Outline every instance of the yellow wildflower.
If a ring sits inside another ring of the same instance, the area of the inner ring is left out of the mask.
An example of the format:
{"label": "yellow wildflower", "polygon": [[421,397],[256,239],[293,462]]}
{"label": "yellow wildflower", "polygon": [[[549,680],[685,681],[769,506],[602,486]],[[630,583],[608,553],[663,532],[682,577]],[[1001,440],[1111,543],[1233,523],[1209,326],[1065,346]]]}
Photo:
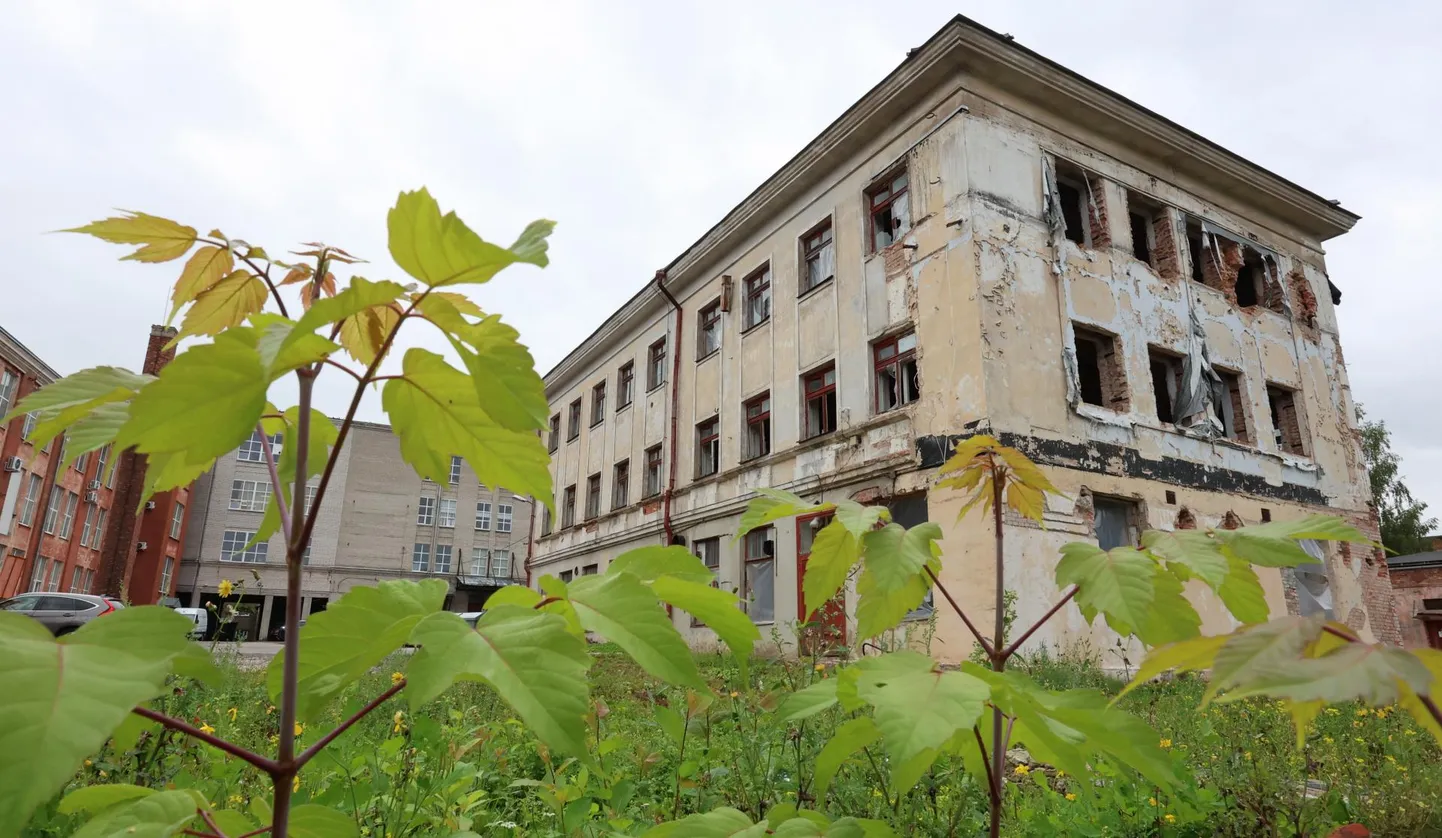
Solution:
{"label": "yellow wildflower", "polygon": [[1067,793],[1064,798],[1068,801],[1075,801],[1078,796],[1074,793]]}
{"label": "yellow wildflower", "polygon": [[1066,775],[1065,771],[1059,769],[1056,773],[1056,777],[1059,779],[1065,777]]}
{"label": "yellow wildflower", "polygon": [[814,666],[814,671],[821,672],[825,671],[825,665],[820,663],[819,663]]}
{"label": "yellow wildflower", "polygon": [[229,717],[232,722],[236,721],[237,716],[238,712],[236,707],[232,707],[227,710]]}
{"label": "yellow wildflower", "polygon": [[1168,823],[1175,823],[1176,819],[1175,815],[1168,813],[1164,815],[1164,820]]}
{"label": "yellow wildflower", "polygon": [[1339,711],[1335,708],[1329,707],[1324,711],[1329,715],[1338,715]]}
{"label": "yellow wildflower", "polygon": [[1359,721],[1355,721],[1352,723],[1354,728],[1358,728],[1362,727],[1362,723]]}
{"label": "yellow wildflower", "polygon": [[212,734],[215,732],[215,728],[206,723],[202,723],[198,729],[203,733],[208,734]]}
{"label": "yellow wildflower", "polygon": [[102,769],[98,771],[98,775],[102,778],[107,777],[108,775],[106,771]]}
{"label": "yellow wildflower", "polygon": [[1384,758],[1389,762],[1396,763],[1395,757],[1387,753]]}
{"label": "yellow wildflower", "polygon": [[1324,743],[1329,744],[1333,744],[1334,742],[1333,738],[1329,736],[1324,736],[1323,739]]}
{"label": "yellow wildflower", "polygon": [[391,681],[393,685],[399,685],[405,678],[404,674],[398,671],[391,673]]}
{"label": "yellow wildflower", "polygon": [[276,709],[274,705],[269,705],[266,710],[267,715],[274,713]]}
{"label": "yellow wildflower", "polygon": [[730,698],[734,699],[739,697],[739,691],[732,691],[728,694]]}
{"label": "yellow wildflower", "polygon": [[240,806],[244,804],[244,798],[240,795],[233,795],[228,798],[229,803],[234,806]]}
{"label": "yellow wildflower", "polygon": [[219,595],[222,599],[230,597],[234,590],[234,586],[232,582],[223,578],[218,585],[218,591]]}
{"label": "yellow wildflower", "polygon": [[1164,738],[1160,740],[1159,745],[1162,749],[1170,749],[1172,746],[1172,740],[1169,738]]}
{"label": "yellow wildflower", "polygon": [[304,731],[304,725],[298,722],[294,726],[294,735],[298,737],[302,735]]}
{"label": "yellow wildflower", "polygon": [[1245,760],[1251,760],[1253,754],[1249,751],[1245,751],[1243,755]]}
{"label": "yellow wildflower", "polygon": [[1369,712],[1367,708],[1362,708],[1356,711],[1356,715],[1359,717],[1363,717],[1367,716]]}
{"label": "yellow wildflower", "polygon": [[86,759],[85,761],[84,759],[84,766],[87,767],[91,767],[93,764],[91,760],[90,759]]}
{"label": "yellow wildflower", "polygon": [[298,775],[294,777],[293,784],[293,792],[299,791],[301,784],[299,776]]}
{"label": "yellow wildflower", "polygon": [[1024,776],[1029,774],[1030,770],[1028,766],[1020,763],[1014,770],[1014,773],[1019,776]]}
{"label": "yellow wildflower", "polygon": [[1150,797],[1148,802],[1150,806],[1154,807],[1158,806],[1158,800],[1154,797]]}
{"label": "yellow wildflower", "polygon": [[404,711],[396,711],[393,718],[393,733],[401,733],[404,727]]}
{"label": "yellow wildflower", "polygon": [[1354,760],[1359,764],[1365,764],[1366,760],[1360,757],[1355,757]]}

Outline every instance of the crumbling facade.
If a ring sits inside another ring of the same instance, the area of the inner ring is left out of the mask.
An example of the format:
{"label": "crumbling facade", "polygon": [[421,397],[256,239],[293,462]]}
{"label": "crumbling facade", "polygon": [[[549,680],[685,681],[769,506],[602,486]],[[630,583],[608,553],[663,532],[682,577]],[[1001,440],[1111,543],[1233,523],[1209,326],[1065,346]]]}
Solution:
{"label": "crumbling facade", "polygon": [[[1049,502],[1045,529],[1008,517],[1006,587],[1016,591],[1021,624],[1038,618],[1058,596],[1052,573],[1063,543],[1094,538],[1107,547],[1134,541],[1143,529],[1231,526],[1328,512],[1377,536],[1334,310],[1341,294],[1327,277],[1321,242],[1348,230],[1358,217],[962,17],[948,24],[668,267],[546,376],[558,517],[538,516],[531,576],[594,573],[624,550],[659,542],[684,543],[717,569],[721,585],[739,590],[753,618],[792,642],[799,613],[798,583],[817,521],[785,522],[740,542],[730,539],[753,488],[774,485],[817,501],[850,498],[889,505],[903,524],[933,519],[945,530],[942,581],[979,622],[990,625],[993,534],[977,517],[956,521],[962,498],[935,487],[938,468],[959,438],[985,431],[1032,456],[1066,496]],[[1399,641],[1386,566],[1378,551],[1306,545],[1325,561],[1304,573],[1263,572],[1272,613],[1327,610],[1369,639]],[[1116,638],[1066,609],[1030,642],[1112,648]],[[945,660],[966,658],[972,642],[958,619],[937,612],[931,650]],[[856,598],[851,592],[816,619],[833,636],[848,637]],[[1191,591],[1208,631],[1230,630],[1231,620],[1208,592]],[[678,612],[677,624],[703,646],[715,638]]]}

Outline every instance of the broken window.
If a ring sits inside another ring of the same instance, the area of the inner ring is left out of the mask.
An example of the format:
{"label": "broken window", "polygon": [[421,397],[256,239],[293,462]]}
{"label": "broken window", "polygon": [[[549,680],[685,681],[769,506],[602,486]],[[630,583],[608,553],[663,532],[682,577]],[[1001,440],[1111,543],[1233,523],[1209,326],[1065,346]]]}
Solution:
{"label": "broken window", "polygon": [[697,361],[702,360],[719,350],[721,339],[721,329],[720,322],[721,304],[720,300],[716,300],[701,310],[698,316],[698,328]]}
{"label": "broken window", "polygon": [[1300,456],[1305,456],[1302,431],[1294,391],[1278,385],[1268,384],[1266,389],[1271,415],[1275,443],[1280,451]]}
{"label": "broken window", "polygon": [[660,494],[662,486],[662,446],[659,444],[648,448],[645,452],[644,497],[652,497]]}
{"label": "broken window", "polygon": [[1259,252],[1249,247],[1242,247],[1243,261],[1234,284],[1234,289],[1238,307],[1253,307],[1262,299],[1266,286],[1266,263]]}
{"label": "broken window", "polygon": [[575,522],[576,502],[576,486],[572,485],[565,488],[563,496],[562,517],[561,527],[565,528],[574,526]]}
{"label": "broken window", "polygon": [[585,518],[589,520],[599,517],[601,497],[601,475],[597,473],[588,477],[585,507]]}
{"label": "broken window", "polygon": [[834,275],[835,261],[831,220],[828,219],[801,238],[801,246],[803,267],[799,293],[803,295],[812,289],[831,279]]}
{"label": "broken window", "polygon": [[591,426],[593,427],[603,422],[605,418],[606,390],[606,382],[603,381],[596,384],[593,388],[592,395]]}
{"label": "broken window", "polygon": [[1124,362],[1120,355],[1117,339],[1112,335],[1074,325],[1078,381],[1082,402],[1119,411],[1126,411],[1129,401]]}
{"label": "broken window", "polygon": [[1164,423],[1174,423],[1178,421],[1174,408],[1177,403],[1177,396],[1183,380],[1183,359],[1176,355],[1157,348],[1149,348],[1149,363],[1158,420]]}
{"label": "broken window", "polygon": [[580,432],[582,405],[581,399],[577,398],[569,405],[568,414],[568,441],[574,440],[579,437]]}
{"label": "broken window", "polygon": [[1297,566],[1293,570],[1299,615],[1305,617],[1317,614],[1323,614],[1327,620],[1335,619],[1333,598],[1327,573],[1326,554],[1323,546],[1319,541],[1308,539],[1301,539],[1297,543],[1308,555],[1317,560],[1315,563],[1305,563]]}
{"label": "broken window", "polygon": [[1103,497],[1093,497],[1094,527],[1100,548],[1106,550],[1126,546],[1136,546],[1139,542],[1137,531],[1137,522],[1141,517],[1136,503],[1119,499]]}
{"label": "broken window", "polygon": [[647,386],[648,392],[662,385],[666,379],[666,371],[665,366],[667,349],[666,340],[662,338],[649,346],[648,351],[647,376]]}
{"label": "broken window", "polygon": [[769,623],[775,619],[775,554],[774,527],[766,527],[748,532],[744,540],[744,608],[754,623]]}
{"label": "broken window", "polygon": [[1066,238],[1081,246],[1086,246],[1088,238],[1088,226],[1084,221],[1085,217],[1083,197],[1085,189],[1070,179],[1062,179],[1059,175],[1058,184],[1058,193],[1060,197],[1065,229]]}
{"label": "broken window", "polygon": [[771,452],[771,404],[768,392],[745,403],[746,427],[746,443],[745,458],[750,459],[765,456]]}
{"label": "broken window", "polygon": [[558,450],[560,435],[560,413],[551,416],[549,426],[548,447],[549,453],[554,453]]}
{"label": "broken window", "polygon": [[1102,181],[1069,161],[1056,158],[1055,165],[1057,196],[1059,200],[1066,238],[1083,247],[1102,248],[1109,246],[1104,208],[1098,202],[1102,200]]}
{"label": "broken window", "polygon": [[1246,398],[1241,377],[1238,373],[1218,368],[1214,368],[1221,381],[1220,397],[1214,399],[1213,409],[1222,426],[1224,436],[1235,441],[1246,443],[1250,441],[1246,416]]}
{"label": "broken window", "polygon": [[1135,258],[1140,261],[1151,264],[1153,243],[1152,238],[1152,226],[1149,218],[1133,209],[1129,209],[1129,221],[1132,239],[1132,251]]}
{"label": "broken window", "polygon": [[698,424],[696,432],[697,438],[697,461],[696,474],[698,478],[704,477],[716,474],[719,469],[719,419],[714,417]]}
{"label": "broken window", "polygon": [[875,252],[889,246],[904,235],[910,229],[908,174],[904,168],[878,179],[877,183],[866,194],[869,210],[871,252]]}
{"label": "broken window", "polygon": [[768,264],[763,266],[743,280],[743,287],[745,296],[744,309],[743,330],[752,328],[768,320],[771,312],[771,278]]}
{"label": "broken window", "polygon": [[1176,248],[1169,213],[1165,206],[1138,192],[1127,191],[1128,216],[1131,233],[1133,256],[1140,261],[1147,263],[1159,277],[1173,280],[1179,276]]}
{"label": "broken window", "polygon": [[880,341],[874,347],[875,389],[875,407],[877,414],[914,402],[919,396],[919,379],[917,369],[915,332],[908,332],[901,335]]}
{"label": "broken window", "polygon": [[834,365],[830,365],[805,377],[803,385],[805,406],[805,437],[811,438],[836,431],[837,424],[836,375]]}
{"label": "broken window", "polygon": [[1190,276],[1193,281],[1205,284],[1204,264],[1209,255],[1204,241],[1202,225],[1196,219],[1188,218],[1186,226],[1186,232],[1190,262]]}

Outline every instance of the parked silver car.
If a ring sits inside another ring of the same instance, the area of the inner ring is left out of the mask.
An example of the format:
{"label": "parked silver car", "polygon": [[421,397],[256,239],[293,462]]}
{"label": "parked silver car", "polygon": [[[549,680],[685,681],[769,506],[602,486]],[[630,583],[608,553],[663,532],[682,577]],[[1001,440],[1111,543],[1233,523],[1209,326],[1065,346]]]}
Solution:
{"label": "parked silver car", "polygon": [[125,607],[120,601],[105,596],[82,594],[39,592],[22,594],[0,602],[0,610],[23,613],[37,620],[57,636],[71,632],[93,619]]}

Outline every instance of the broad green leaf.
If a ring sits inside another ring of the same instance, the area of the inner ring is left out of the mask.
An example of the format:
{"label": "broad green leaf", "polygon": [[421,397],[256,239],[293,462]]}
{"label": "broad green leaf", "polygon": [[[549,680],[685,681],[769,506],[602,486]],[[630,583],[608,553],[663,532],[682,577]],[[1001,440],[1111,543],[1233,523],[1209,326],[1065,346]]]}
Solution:
{"label": "broad green leaf", "polygon": [[348,318],[340,323],[338,336],[340,343],[351,356],[368,368],[372,367],[380,356],[388,338],[397,330],[402,319],[402,313],[394,305],[370,307]]}
{"label": "broad green leaf", "polygon": [[840,678],[831,678],[817,681],[808,686],[789,695],[780,704],[776,711],[783,721],[796,721],[811,717],[837,704],[837,688]]}
{"label": "broad green leaf", "polygon": [[412,640],[421,647],[407,668],[407,693],[413,709],[438,696],[457,679],[482,680],[490,684],[544,744],[562,753],[579,756],[585,753],[586,727],[582,718],[589,711],[587,670],[592,662],[584,641],[567,631],[562,617],[509,605],[488,609],[472,631],[457,615],[446,612],[435,613],[416,626]]}
{"label": "broad green leaf", "polygon": [[511,585],[501,588],[491,595],[483,604],[483,608],[490,609],[505,605],[514,605],[525,608],[532,608],[541,602],[542,598],[541,594],[534,590],[521,585]]}
{"label": "broad green leaf", "polygon": [[883,821],[872,819],[845,817],[837,820],[830,825],[824,834],[825,838],[897,838],[897,834],[890,825]]}
{"label": "broad green leaf", "polygon": [[389,248],[394,262],[410,275],[432,287],[464,283],[484,283],[508,265],[523,262],[543,267],[548,263],[546,239],[554,226],[554,222],[542,221],[533,222],[510,249],[483,241],[452,212],[442,215],[436,202],[424,187],[418,191],[401,193],[394,208],[388,213]]}
{"label": "broad green leaf", "polygon": [[[148,455],[146,461],[145,481],[139,506],[143,508],[143,502],[159,492],[182,486],[188,486],[209,469],[217,457],[203,457],[193,460],[188,452],[182,451],[158,452]],[[142,511],[137,507],[136,514]]]}
{"label": "broad green leaf", "polygon": [[1201,618],[1189,601],[1185,598],[1182,582],[1174,574],[1155,566],[1153,600],[1144,620],[1135,630],[1136,636],[1149,646],[1181,641],[1197,636],[1200,630]]}
{"label": "broad green leaf", "polygon": [[1316,515],[1295,521],[1278,521],[1231,530],[1215,530],[1215,536],[1227,545],[1234,554],[1252,564],[1269,567],[1292,567],[1317,561],[1296,543],[1299,539],[1328,540],[1367,544],[1373,543],[1359,531],[1335,517]]}
{"label": "broad green leaf", "polygon": [[745,814],[733,808],[723,807],[710,812],[693,814],[678,821],[661,824],[643,833],[643,838],[760,838],[766,834],[768,824],[764,822],[753,825]]}
{"label": "broad green leaf", "polygon": [[844,585],[847,577],[859,558],[860,543],[857,537],[838,517],[823,528],[814,538],[811,551],[806,563],[805,574],[802,585],[807,619],[833,597]]}
{"label": "broad green leaf", "polygon": [[398,283],[387,280],[373,282],[362,277],[356,276],[351,278],[349,285],[334,296],[316,300],[299,320],[295,329],[295,336],[314,332],[322,326],[340,322],[374,307],[389,307],[405,295],[405,288]]}
{"label": "broad green leaf", "polygon": [[658,725],[670,740],[678,746],[682,744],[686,735],[686,719],[677,711],[669,707],[656,704],[651,709]]}
{"label": "broad green leaf", "polygon": [[153,376],[137,374],[117,367],[96,367],[83,370],[55,381],[26,396],[0,423],[4,424],[21,415],[32,412],[37,413],[37,422],[29,438],[36,451],[43,449],[62,432],[66,432],[65,461],[60,464],[62,470],[81,454],[95,450],[112,441],[118,428],[128,415],[128,403],[141,388],[155,380]]}
{"label": "broad green leaf", "polygon": [[403,377],[385,381],[381,400],[399,439],[402,456],[422,477],[441,482],[448,481],[451,455],[463,456],[483,485],[504,486],[518,493],[542,499],[551,499],[552,491],[547,452],[539,434],[513,431],[497,426],[480,403],[467,375],[449,366],[442,357],[424,349],[411,348],[403,359]]}
{"label": "broad green leaf", "polygon": [[1228,561],[1222,550],[1222,544],[1208,532],[1195,530],[1177,530],[1172,532],[1148,531],[1142,535],[1142,547],[1156,556],[1169,562],[1183,565],[1196,577],[1202,580],[1212,589],[1218,590],[1228,575]]}
{"label": "broad green leaf", "polygon": [[862,716],[846,721],[837,728],[835,733],[818,754],[814,767],[815,795],[819,801],[824,801],[830,784],[839,768],[851,757],[881,738],[881,731],[870,717]]}
{"label": "broad green leaf", "polygon": [[209,463],[240,446],[250,435],[265,406],[267,382],[258,352],[240,339],[221,334],[214,343],[195,346],[183,352],[161,370],[159,378],[142,388],[131,403],[129,418],[116,437],[117,449],[132,447],[144,454],[183,452],[186,463]]}
{"label": "broad green leaf", "polygon": [[1411,651],[1432,675],[1432,682],[1425,693],[1420,693],[1414,690],[1404,682],[1399,685],[1400,695],[1399,706],[1408,711],[1422,727],[1432,734],[1439,744],[1442,744],[1442,726],[1421,699],[1421,695],[1429,695],[1437,704],[1442,697],[1442,651],[1418,648]]}
{"label": "broad green leaf", "polygon": [[613,560],[606,569],[606,574],[628,573],[638,577],[643,583],[651,584],[665,575],[694,582],[709,583],[716,575],[698,558],[682,546],[650,546],[629,550]]}
{"label": "broad green leaf", "polygon": [[[779,828],[782,824],[794,820],[798,820],[821,827],[829,826],[830,820],[826,816],[817,811],[798,808],[796,804],[788,803],[779,803],[766,810],[766,822],[773,829]],[[817,831],[811,834],[820,835]]]}
{"label": "broad green leaf", "polygon": [[160,729],[160,725],[139,715],[130,714],[114,732],[110,741],[110,746],[116,755],[123,755],[135,748],[143,734],[148,732],[156,736]]}
{"label": "broad green leaf", "polygon": [[[922,604],[931,587],[931,579],[925,574],[917,574],[911,577],[901,589],[884,590],[878,585],[869,565],[865,565],[857,586],[858,601],[856,611],[858,636],[862,639],[874,637],[897,626],[910,613]],[[925,565],[934,574],[938,574],[941,568],[940,559],[934,557]]]}
{"label": "broad green leaf", "polygon": [[134,785],[117,783],[113,784],[80,787],[66,794],[58,806],[58,811],[62,814],[70,814],[85,813],[94,815],[116,804],[154,794],[156,790]]}
{"label": "broad green leaf", "polygon": [[[426,616],[441,609],[448,584],[442,579],[427,579],[419,581],[386,581],[374,586],[353,587],[324,611],[311,615],[300,632],[299,675],[297,698],[297,715],[304,720],[312,720],[329,699],[358,679],[405,643],[418,623]],[[273,657],[267,673],[267,687],[272,700],[280,695],[284,653]]]}
{"label": "broad green leaf", "polygon": [[136,250],[122,259],[146,262],[160,262],[169,261],[183,256],[195,242],[197,237],[195,229],[164,218],[133,211],[124,211],[126,215],[97,221],[85,226],[61,231],[89,234],[110,243],[142,245]]}
{"label": "broad green leaf", "polygon": [[[822,828],[810,821],[799,818],[794,818],[783,822],[769,833],[774,838],[823,838]],[[760,835],[767,835],[765,831]]]}
{"label": "broad green leaf", "polygon": [[200,802],[198,793],[192,790],[170,790],[156,793],[106,810],[74,834],[74,838],[167,838],[185,828],[196,818],[197,808]]}
{"label": "broad green leaf", "polygon": [[739,607],[739,601],[735,594],[692,580],[667,574],[655,580],[650,586],[656,595],[669,604],[690,614],[714,631],[734,654],[740,671],[739,676],[743,682],[747,679],[748,661],[756,643],[761,636],[756,624]]}
{"label": "broad green leaf", "polygon": [[705,691],[710,689],[697,669],[690,648],[660,604],[655,593],[632,574],[587,575],[575,580],[568,587],[568,598],[575,608],[583,627],[615,643],[650,674],[669,683]]}
{"label": "broad green leaf", "polygon": [[839,522],[858,539],[875,528],[879,522],[891,522],[891,513],[885,506],[866,506],[851,500],[840,500],[835,505],[835,520]]}
{"label": "broad green leaf", "polygon": [[1134,678],[1121,690],[1113,701],[1115,703],[1132,690],[1164,672],[1175,669],[1179,672],[1200,671],[1210,668],[1217,653],[1229,639],[1229,635],[1201,636],[1170,644],[1158,646],[1150,650]]}
{"label": "broad green leaf", "polygon": [[1348,643],[1320,657],[1304,657],[1283,661],[1266,671],[1257,671],[1246,680],[1231,679],[1224,700],[1263,695],[1299,702],[1321,701],[1331,703],[1358,700],[1372,706],[1387,706],[1397,702],[1400,697],[1399,684],[1404,684],[1414,693],[1425,693],[1431,687],[1432,673],[1416,656],[1403,649],[1362,643]]}
{"label": "broad green leaf", "polygon": [[[942,748],[925,748],[910,759],[903,762],[893,762],[891,766],[891,774],[890,785],[894,793],[905,793],[911,791],[928,771],[942,751]],[[963,732],[958,731],[957,737]]]}
{"label": "broad green leaf", "polygon": [[[243,813],[232,810],[217,810],[210,813],[217,826],[229,838],[235,838],[253,831],[257,828],[255,822]],[[292,834],[294,834],[294,820],[292,816]]]}
{"label": "broad green leaf", "polygon": [[1132,548],[1120,547],[1105,552],[1092,543],[1072,542],[1062,548],[1063,557],[1057,565],[1055,573],[1057,584],[1063,587],[1074,584],[1079,588],[1074,600],[1090,621],[1096,612],[1104,614],[1110,627],[1123,636],[1132,634],[1149,620],[1155,596],[1155,581],[1159,570],[1157,563],[1145,554]]}
{"label": "broad green leaf", "polygon": [[770,488],[756,488],[756,496],[751,499],[742,515],[735,539],[740,539],[752,530],[765,526],[780,519],[819,512],[831,509],[835,505],[828,503],[811,504],[795,494],[783,490]]}
{"label": "broad green leaf", "polygon": [[225,329],[242,324],[249,317],[263,309],[268,291],[267,286],[259,277],[242,270],[233,272],[198,296],[186,313],[177,338],[193,335],[217,335]]}
{"label": "broad green leaf", "polygon": [[[279,496],[272,492],[256,534],[248,545],[264,542],[280,530],[279,502],[283,498],[293,520],[297,519],[293,488],[297,467],[299,432],[299,407],[294,405],[283,413],[284,421],[283,442],[277,462],[277,472],[282,482],[282,491]],[[307,462],[305,471],[307,480],[322,473],[338,438],[339,430],[332,420],[319,410],[311,409],[306,446]]]}
{"label": "broad green leaf", "polygon": [[967,729],[977,722],[990,691],[986,683],[970,675],[957,671],[941,671],[931,658],[918,652],[903,651],[891,653],[875,660],[892,659],[884,666],[859,666],[857,690],[861,699],[873,705],[875,723],[882,733],[893,763],[905,763],[929,748],[939,748],[960,729]]}
{"label": "broad green leaf", "polygon": [[1176,788],[1180,780],[1166,752],[1160,748],[1158,733],[1141,719],[1120,709],[1109,707],[1105,698],[1100,693],[1090,690],[1068,690],[1060,692],[1046,692],[1043,703],[1053,724],[1060,724],[1083,735],[1092,748],[1139,773],[1153,784],[1168,789]]}
{"label": "broad green leaf", "polygon": [[233,272],[234,260],[230,249],[214,246],[205,246],[196,250],[186,264],[172,292],[173,305],[166,321],[167,326],[173,321],[180,308],[189,303]]}
{"label": "broad green leaf", "polygon": [[1250,682],[1300,657],[1322,631],[1324,621],[1320,614],[1310,617],[1288,616],[1259,625],[1247,627],[1233,634],[1216,654],[1212,667],[1212,678],[1202,700],[1203,707],[1220,692],[1241,684]]}
{"label": "broad green leaf", "polygon": [[924,569],[927,563],[939,554],[939,550],[934,543],[942,538],[941,528],[935,522],[927,522],[908,529],[893,523],[881,529],[867,532],[862,539],[864,568],[878,591],[891,592],[904,589],[917,576],[925,576]]}
{"label": "broad green leaf", "polygon": [[317,804],[304,804],[294,808],[290,814],[289,825],[289,834],[295,838],[359,838],[359,831],[354,817],[330,807]]}
{"label": "broad green leaf", "polygon": [[1270,613],[1260,581],[1252,566],[1228,551],[1228,567],[1226,576],[1216,591],[1223,603],[1237,620],[1245,624],[1255,624],[1267,621]]}
{"label": "broad green leaf", "polygon": [[18,834],[36,806],[50,798],[72,778],[86,756],[97,753],[135,707],[163,692],[173,657],[185,648],[190,622],[169,609],[150,606],[122,609],[57,640],[33,618],[13,612],[0,612],[0,671],[5,673],[4,703],[0,705],[0,816],[0,835]]}
{"label": "broad green leaf", "polygon": [[502,427],[520,431],[540,429],[546,426],[548,410],[543,384],[529,350],[519,340],[519,333],[493,314],[474,324],[466,320],[447,298],[428,296],[418,304],[418,310],[446,331],[453,347],[471,374],[478,396],[491,417]]}
{"label": "broad green leaf", "polygon": [[269,378],[273,380],[288,372],[321,360],[340,350],[340,346],[326,338],[310,332],[296,333],[296,322],[277,315],[259,314],[251,318],[257,329],[257,349]]}

